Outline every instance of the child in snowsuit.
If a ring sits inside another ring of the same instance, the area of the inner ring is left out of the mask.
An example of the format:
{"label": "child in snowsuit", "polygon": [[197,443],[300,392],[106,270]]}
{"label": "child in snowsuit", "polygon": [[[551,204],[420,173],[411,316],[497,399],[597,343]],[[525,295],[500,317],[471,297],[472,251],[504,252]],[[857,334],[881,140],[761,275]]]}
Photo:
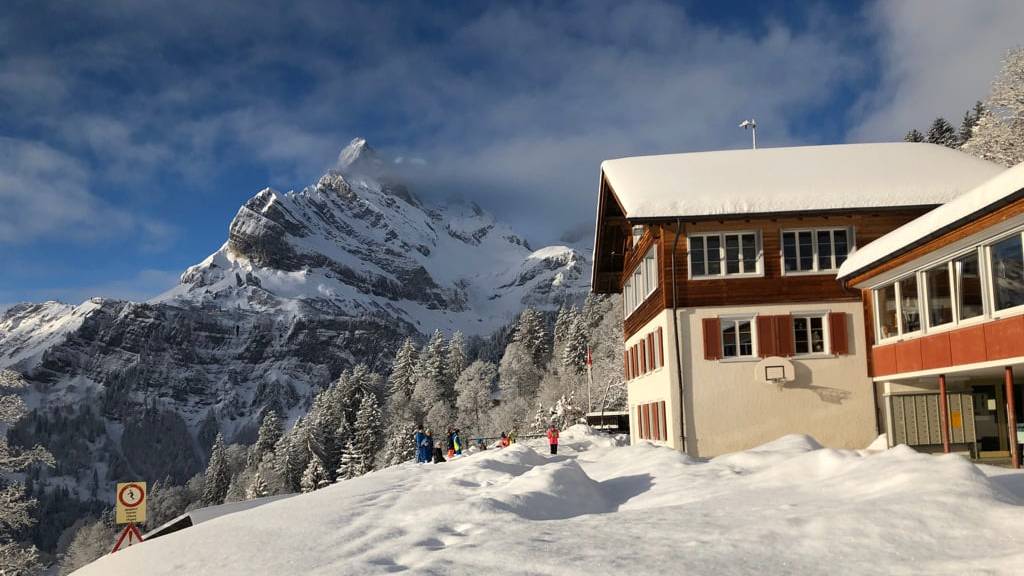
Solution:
{"label": "child in snowsuit", "polygon": [[505,432],[501,432],[500,442],[500,446],[503,447],[508,447],[510,444],[510,440],[508,436],[507,436]]}
{"label": "child in snowsuit", "polygon": [[452,446],[455,455],[462,455],[462,443],[460,435],[460,431],[457,427],[452,434]]}
{"label": "child in snowsuit", "polygon": [[439,441],[436,444],[430,431],[427,431],[427,443],[428,454],[432,454],[434,463],[440,463],[446,461],[443,455],[443,449]]}
{"label": "child in snowsuit", "polygon": [[557,427],[552,423],[547,430],[547,436],[549,444],[550,450],[550,455],[557,455],[559,432]]}

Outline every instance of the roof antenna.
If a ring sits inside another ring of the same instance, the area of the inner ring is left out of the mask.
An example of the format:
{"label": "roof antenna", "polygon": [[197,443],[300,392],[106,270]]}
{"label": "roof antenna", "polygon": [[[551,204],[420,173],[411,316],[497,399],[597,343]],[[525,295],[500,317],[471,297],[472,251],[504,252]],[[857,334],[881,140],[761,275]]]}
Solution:
{"label": "roof antenna", "polygon": [[756,131],[757,125],[755,119],[751,118],[751,119],[742,121],[738,126],[745,130],[750,127],[752,136],[752,149],[755,150],[757,149],[756,142]]}

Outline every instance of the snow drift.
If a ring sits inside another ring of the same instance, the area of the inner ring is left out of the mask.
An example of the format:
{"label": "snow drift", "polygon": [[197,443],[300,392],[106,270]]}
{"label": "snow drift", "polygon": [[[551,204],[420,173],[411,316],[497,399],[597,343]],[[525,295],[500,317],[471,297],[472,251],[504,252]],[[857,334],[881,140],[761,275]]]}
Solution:
{"label": "snow drift", "polygon": [[1024,557],[1015,538],[1024,527],[1020,496],[1024,491],[1024,474],[974,465],[956,456],[926,456],[903,447],[882,451],[827,450],[806,436],[789,436],[756,449],[700,462],[669,449],[646,444],[627,446],[579,426],[564,432],[559,456],[549,457],[540,442],[481,452],[440,465],[402,465],[248,511],[228,515],[98,560],[75,574],[113,576],[137,574],[382,574],[409,570],[414,573],[493,574],[693,573],[698,574],[902,574],[1019,573]]}

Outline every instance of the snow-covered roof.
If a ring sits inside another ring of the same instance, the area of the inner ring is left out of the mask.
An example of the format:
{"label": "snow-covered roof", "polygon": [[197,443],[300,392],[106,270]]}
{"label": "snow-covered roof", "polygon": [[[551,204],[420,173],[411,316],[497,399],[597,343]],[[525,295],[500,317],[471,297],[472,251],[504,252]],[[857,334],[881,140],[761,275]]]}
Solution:
{"label": "snow-covered roof", "polygon": [[1024,162],[1003,172],[981,184],[972,190],[900,227],[859,249],[850,256],[839,269],[838,278],[849,277],[899,252],[906,250],[964,222],[972,219],[976,214],[1024,189]]}
{"label": "snow-covered roof", "polygon": [[922,143],[877,143],[737,150],[630,157],[604,161],[601,166],[603,174],[629,219],[767,213],[943,204],[999,173],[1003,167],[942,146]]}

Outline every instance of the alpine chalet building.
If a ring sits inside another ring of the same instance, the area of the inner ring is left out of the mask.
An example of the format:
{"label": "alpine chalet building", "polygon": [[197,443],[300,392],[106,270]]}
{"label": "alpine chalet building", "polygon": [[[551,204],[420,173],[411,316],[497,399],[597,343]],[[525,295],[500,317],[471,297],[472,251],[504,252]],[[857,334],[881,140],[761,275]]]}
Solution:
{"label": "alpine chalet building", "polygon": [[881,396],[884,428],[890,446],[904,443],[924,452],[959,452],[981,461],[1020,464],[1020,445],[1024,437],[1024,404],[1020,385],[1024,380],[1024,163],[1004,172],[950,202],[897,229],[849,257],[838,273],[848,285],[862,290],[870,356],[869,373]]}
{"label": "alpine chalet building", "polygon": [[920,143],[884,143],[723,151],[620,158],[601,163],[592,288],[595,293],[622,293],[624,310],[625,363],[632,438],[667,444],[695,456],[711,456],[755,446],[789,433],[805,433],[832,447],[864,447],[878,434],[882,413],[867,367],[869,350],[860,291],[840,284],[835,274],[849,256],[868,243],[968,191],[1002,171],[1001,167],[944,147]]}

